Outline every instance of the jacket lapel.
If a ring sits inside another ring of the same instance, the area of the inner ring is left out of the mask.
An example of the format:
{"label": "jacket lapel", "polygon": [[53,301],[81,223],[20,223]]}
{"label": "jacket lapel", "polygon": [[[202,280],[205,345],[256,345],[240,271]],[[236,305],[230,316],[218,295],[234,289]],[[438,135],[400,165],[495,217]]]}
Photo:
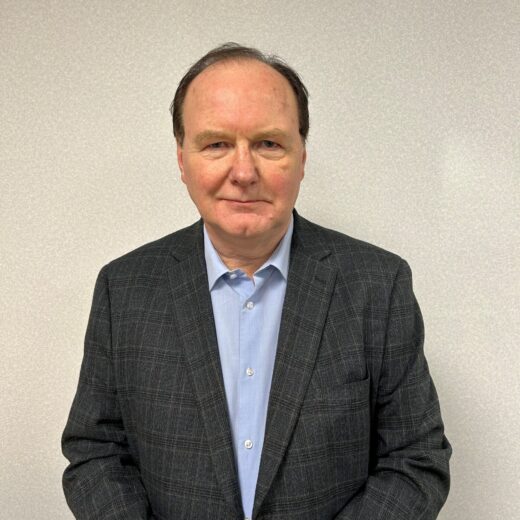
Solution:
{"label": "jacket lapel", "polygon": [[204,423],[215,473],[224,496],[232,508],[236,510],[237,515],[242,513],[241,500],[236,470],[222,373],[204,257],[202,227],[200,222],[193,227],[193,233],[185,243],[185,251],[175,251],[177,262],[169,271],[169,279],[173,302],[174,317],[177,326],[178,340],[183,346],[189,374]]}
{"label": "jacket lapel", "polygon": [[[291,438],[314,366],[336,278],[336,270],[320,260],[330,253],[324,249],[306,233],[307,222],[295,213],[295,227],[291,252],[290,266],[270,395],[264,442],[255,498],[253,518],[257,515],[277,472]],[[309,239],[309,247],[306,247],[306,238]]]}

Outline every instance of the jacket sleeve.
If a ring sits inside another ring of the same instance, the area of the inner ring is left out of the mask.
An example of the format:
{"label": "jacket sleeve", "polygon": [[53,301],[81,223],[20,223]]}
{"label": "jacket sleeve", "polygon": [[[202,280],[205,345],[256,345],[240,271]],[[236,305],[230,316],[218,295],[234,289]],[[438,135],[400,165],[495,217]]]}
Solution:
{"label": "jacket sleeve", "polygon": [[92,307],[86,334],[84,354],[77,391],[62,438],[63,453],[70,463],[63,474],[63,486],[67,503],[77,519],[84,520],[118,519],[130,520],[153,519],[139,471],[130,453],[117,397],[111,358],[111,314],[106,267],[99,274],[95,288]]}
{"label": "jacket sleeve", "polygon": [[429,373],[423,350],[424,329],[421,313],[412,290],[411,271],[406,263],[402,260],[392,288],[387,324],[385,347],[377,390],[377,395],[372,423],[375,430],[372,435],[374,452],[370,475],[365,485],[337,516],[337,520],[373,520],[382,518],[396,520],[423,520],[436,518],[447,497],[450,483],[449,474],[449,459],[451,455],[451,447],[444,435],[444,430],[436,391]]}

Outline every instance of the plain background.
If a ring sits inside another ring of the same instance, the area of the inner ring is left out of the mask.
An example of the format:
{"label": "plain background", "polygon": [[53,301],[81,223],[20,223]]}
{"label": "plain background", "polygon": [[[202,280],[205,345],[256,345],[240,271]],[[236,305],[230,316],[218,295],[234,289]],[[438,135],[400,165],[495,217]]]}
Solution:
{"label": "plain background", "polygon": [[60,452],[60,438],[76,386],[94,283],[98,270],[112,258],[191,223],[198,216],[179,178],[168,108],[180,77],[195,60],[215,45],[232,40],[281,55],[300,72],[311,93],[311,127],[306,174],[297,208],[306,217],[396,252],[409,261],[427,327],[426,351],[441,401],[447,434],[454,447],[452,491],[440,519],[520,519],[520,473],[519,240],[520,2],[512,1],[198,1],[0,1],[0,119],[1,231],[0,518],[19,520],[71,520],[62,494],[61,475],[66,463]]}

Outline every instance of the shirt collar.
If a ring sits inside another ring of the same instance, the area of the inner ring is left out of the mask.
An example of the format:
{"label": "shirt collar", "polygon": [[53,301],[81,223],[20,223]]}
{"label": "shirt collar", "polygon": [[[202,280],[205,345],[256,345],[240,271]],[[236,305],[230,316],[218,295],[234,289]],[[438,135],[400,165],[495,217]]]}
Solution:
{"label": "shirt collar", "polygon": [[[270,257],[257,271],[258,272],[269,266],[275,267],[287,281],[289,266],[290,248],[294,224],[292,215],[287,231]],[[215,249],[211,241],[204,224],[203,228],[204,238],[204,251],[209,285],[210,291],[221,276],[229,272],[229,270],[220,257],[218,253]]]}

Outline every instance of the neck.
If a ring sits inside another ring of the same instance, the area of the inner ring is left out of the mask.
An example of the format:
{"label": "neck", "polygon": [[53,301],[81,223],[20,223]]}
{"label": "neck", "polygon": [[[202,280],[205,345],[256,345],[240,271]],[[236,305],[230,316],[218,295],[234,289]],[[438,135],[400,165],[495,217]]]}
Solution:
{"label": "neck", "polygon": [[265,238],[251,237],[233,237],[224,239],[207,227],[206,228],[209,237],[215,249],[226,266],[229,270],[240,269],[252,278],[254,273],[266,262],[276,248],[287,231],[288,226],[279,233]]}

